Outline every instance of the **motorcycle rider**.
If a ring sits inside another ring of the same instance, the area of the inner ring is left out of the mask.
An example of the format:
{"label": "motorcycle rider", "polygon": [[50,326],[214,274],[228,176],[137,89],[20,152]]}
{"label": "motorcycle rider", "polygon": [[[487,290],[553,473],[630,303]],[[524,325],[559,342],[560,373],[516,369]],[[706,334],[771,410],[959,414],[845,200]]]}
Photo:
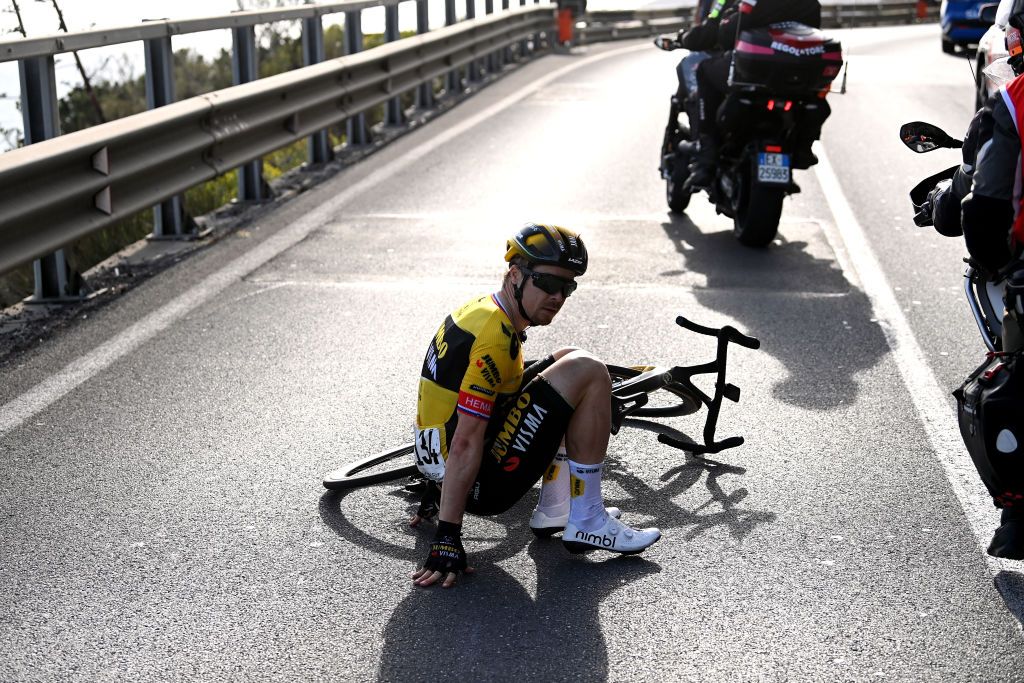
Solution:
{"label": "motorcycle rider", "polygon": [[[681,41],[684,48],[695,51],[723,50],[722,52],[702,61],[697,68],[698,106],[697,125],[693,136],[698,142],[698,151],[687,183],[694,188],[706,188],[714,177],[720,137],[716,119],[718,110],[728,92],[728,81],[733,48],[740,30],[760,28],[779,22],[797,22],[816,28],[821,27],[821,8],[819,0],[739,0],[723,11],[717,19],[712,19],[687,32]],[[803,122],[801,139],[797,146],[793,161],[794,168],[807,168],[818,161],[810,151],[810,144],[819,137],[821,125],[831,112],[824,100],[817,120]]]}
{"label": "motorcycle rider", "polygon": [[[700,4],[695,9],[695,21],[693,27],[686,32],[680,32],[680,43],[689,35],[692,44],[717,44],[718,22],[723,12],[735,5],[736,0],[711,0]],[[711,51],[702,49],[689,49],[688,54],[684,56],[677,66],[677,74],[679,82],[678,98],[681,103],[686,102],[689,94],[697,91],[697,69],[701,62],[711,56]],[[696,125],[696,116],[687,108],[692,130]],[[696,37],[706,34],[703,38]]]}
{"label": "motorcycle rider", "polygon": [[[1009,353],[1024,350],[1024,260],[1024,200],[1021,189],[1024,173],[1020,126],[1024,123],[1024,54],[1021,37],[1024,26],[1024,0],[1014,0],[1006,27],[1006,45],[1009,56],[1008,61],[1016,77],[998,90],[972,124],[968,137],[974,132],[978,141],[970,193],[962,201],[961,224],[968,250],[976,264],[993,276],[1005,275],[1004,302],[1006,307],[1003,323],[1003,351]],[[1003,500],[1001,522],[988,549],[990,555],[1011,559],[1024,559],[1024,504]],[[934,211],[946,228],[951,228],[941,196],[937,196]],[[955,199],[957,178],[947,192]],[[1024,493],[1024,482],[1020,482],[1020,493]]]}

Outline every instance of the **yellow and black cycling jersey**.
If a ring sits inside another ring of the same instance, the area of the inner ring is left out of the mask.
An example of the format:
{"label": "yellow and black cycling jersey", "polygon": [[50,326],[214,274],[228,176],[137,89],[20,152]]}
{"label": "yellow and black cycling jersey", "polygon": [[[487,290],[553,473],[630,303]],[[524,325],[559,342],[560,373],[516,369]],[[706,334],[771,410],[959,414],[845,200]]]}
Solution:
{"label": "yellow and black cycling jersey", "polygon": [[519,391],[524,367],[520,340],[508,314],[492,294],[468,302],[449,315],[430,342],[422,367],[418,393],[417,431],[439,428],[438,439],[442,457],[446,458],[448,441],[455,428],[459,413],[487,420],[501,397]]}

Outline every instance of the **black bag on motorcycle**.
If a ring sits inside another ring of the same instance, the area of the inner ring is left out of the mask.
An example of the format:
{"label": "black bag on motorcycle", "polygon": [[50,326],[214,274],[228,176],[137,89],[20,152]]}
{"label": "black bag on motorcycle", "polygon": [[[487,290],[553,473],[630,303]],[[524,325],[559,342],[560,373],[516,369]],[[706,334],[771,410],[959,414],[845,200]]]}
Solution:
{"label": "black bag on motorcycle", "polygon": [[827,89],[838,74],[843,64],[841,44],[819,30],[794,22],[788,22],[750,30],[741,30],[734,52],[735,66],[734,83],[763,85],[779,96],[816,94]]}
{"label": "black bag on motorcycle", "polygon": [[988,360],[975,370],[953,394],[957,398],[959,426],[963,440],[981,478],[992,496],[997,508],[1024,507],[1024,362],[1021,355],[1012,358],[996,357]]}

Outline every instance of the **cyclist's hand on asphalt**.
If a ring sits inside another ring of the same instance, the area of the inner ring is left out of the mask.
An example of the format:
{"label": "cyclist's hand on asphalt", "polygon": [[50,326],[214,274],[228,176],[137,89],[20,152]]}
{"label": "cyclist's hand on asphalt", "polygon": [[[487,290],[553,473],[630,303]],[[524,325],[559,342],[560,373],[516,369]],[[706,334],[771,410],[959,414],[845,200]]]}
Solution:
{"label": "cyclist's hand on asphalt", "polygon": [[442,580],[442,587],[448,588],[454,585],[460,572],[471,573],[475,570],[467,565],[467,556],[461,541],[461,524],[439,521],[436,535],[430,547],[428,558],[422,567],[410,576],[416,586],[428,587]]}
{"label": "cyclist's hand on asphalt", "polygon": [[435,481],[427,481],[424,489],[422,498],[418,509],[414,516],[410,520],[409,525],[413,527],[417,526],[421,521],[434,519],[438,513],[440,505],[440,488]]}

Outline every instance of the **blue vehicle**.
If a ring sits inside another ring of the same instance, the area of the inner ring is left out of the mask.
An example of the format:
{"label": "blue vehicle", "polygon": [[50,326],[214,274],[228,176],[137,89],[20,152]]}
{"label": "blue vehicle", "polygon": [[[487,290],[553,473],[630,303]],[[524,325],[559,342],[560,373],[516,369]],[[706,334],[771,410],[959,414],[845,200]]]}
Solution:
{"label": "blue vehicle", "polygon": [[943,52],[953,54],[958,46],[965,49],[970,45],[977,45],[991,22],[986,22],[981,19],[981,8],[985,5],[994,4],[993,0],[942,0],[940,11],[941,39]]}

